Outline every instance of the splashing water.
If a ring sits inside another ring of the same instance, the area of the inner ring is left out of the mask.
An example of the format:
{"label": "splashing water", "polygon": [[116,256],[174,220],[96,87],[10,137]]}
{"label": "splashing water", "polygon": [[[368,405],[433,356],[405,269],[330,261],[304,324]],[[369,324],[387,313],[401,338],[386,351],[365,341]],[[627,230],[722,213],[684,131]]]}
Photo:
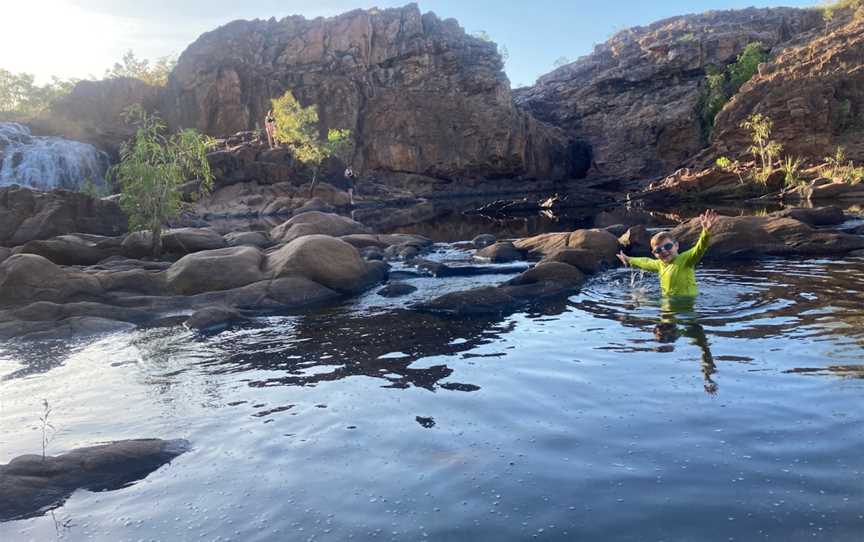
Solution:
{"label": "splashing water", "polygon": [[61,188],[77,191],[88,179],[97,187],[103,187],[105,183],[104,177],[109,165],[109,160],[107,154],[88,144],[56,137],[32,136],[28,127],[17,123],[0,123],[0,186],[16,184],[42,190]]}

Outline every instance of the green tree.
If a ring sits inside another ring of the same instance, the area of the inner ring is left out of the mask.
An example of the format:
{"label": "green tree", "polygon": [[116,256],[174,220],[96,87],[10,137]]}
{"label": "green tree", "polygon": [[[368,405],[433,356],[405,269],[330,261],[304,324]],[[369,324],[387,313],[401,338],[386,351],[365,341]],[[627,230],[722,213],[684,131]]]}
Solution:
{"label": "green tree", "polygon": [[132,231],[149,231],[151,235],[151,250],[154,257],[160,256],[162,226],[169,219],[177,216],[182,208],[180,185],[193,180],[199,182],[198,196],[209,193],[212,188],[213,177],[206,156],[207,151],[213,144],[211,139],[189,128],[169,136],[165,125],[157,116],[148,114],[139,106],[134,106],[126,111],[127,120],[137,127],[136,135],[132,141],[123,144],[120,151],[120,163],[112,168],[111,177],[121,186],[121,207],[129,218]]}
{"label": "green tree", "polygon": [[75,79],[61,79],[53,76],[50,83],[43,85],[36,85],[33,74],[23,73],[13,73],[7,70],[0,69],[0,113],[5,117],[24,119],[38,115],[49,109],[56,100],[69,93],[79,80]]}
{"label": "green tree", "polygon": [[762,44],[758,42],[753,42],[746,45],[733,63],[724,68],[713,66],[706,67],[706,76],[701,95],[699,108],[705,137],[709,138],[717,115],[725,105],[739,90],[741,86],[748,81],[757,73],[759,64],[767,60],[767,55]]}
{"label": "green tree", "polygon": [[122,57],[121,61],[114,64],[112,68],[105,71],[105,78],[118,78],[125,77],[138,79],[155,86],[166,86],[170,75],[177,62],[176,58],[166,56],[158,58],[152,66],[148,59],[139,59],[132,50],[128,50]]}
{"label": "green tree", "polygon": [[274,137],[276,141],[289,147],[296,158],[311,169],[313,174],[310,190],[310,198],[313,194],[322,162],[333,155],[345,164],[349,164],[353,155],[354,146],[349,129],[329,129],[325,140],[321,141],[317,109],[315,105],[303,107],[289,90],[279,98],[272,100],[272,108],[276,122]]}
{"label": "green tree", "polygon": [[766,184],[774,169],[774,163],[782,149],[782,145],[770,139],[773,126],[773,121],[768,117],[757,113],[750,116],[739,125],[750,132],[752,143],[748,150],[757,161],[758,168],[754,175],[755,179],[762,184]]}

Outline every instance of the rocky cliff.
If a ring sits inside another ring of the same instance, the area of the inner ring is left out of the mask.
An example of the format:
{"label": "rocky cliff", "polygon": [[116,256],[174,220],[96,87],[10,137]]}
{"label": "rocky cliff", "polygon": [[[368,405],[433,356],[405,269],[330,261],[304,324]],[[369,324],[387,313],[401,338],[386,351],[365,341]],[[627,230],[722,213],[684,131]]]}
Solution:
{"label": "rocky cliff", "polygon": [[783,154],[800,156],[806,160],[819,160],[833,153],[837,146],[843,146],[849,159],[864,160],[864,46],[864,17],[858,16],[843,21],[824,35],[783,51],[771,62],[761,66],[759,73],[748,82],[716,118],[714,141],[708,157],[724,154],[737,155],[743,153],[749,144],[749,135],[738,126],[750,113],[762,113],[773,120],[772,138],[784,145]]}
{"label": "rocky cliff", "polygon": [[560,178],[579,176],[587,161],[583,153],[558,129],[544,125],[514,106],[501,59],[494,44],[467,35],[454,19],[442,20],[412,4],[400,9],[354,11],[335,17],[310,20],[295,16],[279,20],[236,21],[200,37],[181,56],[160,107],[173,125],[194,127],[212,135],[223,135],[260,126],[272,99],[290,89],[304,105],[317,104],[322,128],[349,128],[360,142],[354,165],[364,169],[404,172],[443,178],[523,176]]}
{"label": "rocky cliff", "polygon": [[646,27],[636,27],[619,32],[605,43],[597,46],[593,53],[541,77],[535,86],[516,91],[516,101],[540,119],[564,128],[571,136],[589,143],[593,150],[594,164],[590,175],[627,178],[645,178],[669,173],[707,145],[697,109],[708,66],[724,66],[732,62],[748,43],[759,42],[776,51],[825,25],[818,11],[786,8],[768,9],[750,9],[737,11],[717,11],[662,20]]}

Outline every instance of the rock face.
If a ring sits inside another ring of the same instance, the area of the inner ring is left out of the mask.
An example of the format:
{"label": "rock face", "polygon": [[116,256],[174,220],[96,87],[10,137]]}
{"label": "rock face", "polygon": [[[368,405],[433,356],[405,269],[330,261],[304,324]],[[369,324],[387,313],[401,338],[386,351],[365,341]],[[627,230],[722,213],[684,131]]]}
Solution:
{"label": "rock face", "polygon": [[[441,179],[508,177],[572,178],[581,176],[589,165],[586,147],[574,142],[560,130],[540,122],[514,105],[501,59],[494,44],[466,34],[454,19],[441,20],[432,13],[422,14],[415,3],[396,9],[355,10],[337,17],[308,20],[298,16],[270,20],[236,21],[201,36],[182,54],[166,88],[159,93],[156,107],[173,127],[191,127],[219,137],[245,130],[260,129],[271,100],[290,89],[303,105],[317,104],[323,128],[349,128],[360,143],[352,163],[356,169],[418,174]],[[150,88],[139,88],[124,81],[83,85],[64,103],[62,110],[88,126],[81,140],[102,139],[116,127],[115,104],[149,103],[154,99]],[[251,178],[246,172],[240,172],[228,155],[217,169],[235,181]],[[110,105],[109,112],[96,114],[93,128],[88,123],[90,104],[99,99]],[[271,180],[292,172],[291,163],[280,162],[262,175]]]}
{"label": "rock face", "polygon": [[824,26],[821,15],[817,10],[775,9],[751,9],[737,11],[715,11],[663,20],[646,27],[637,27],[619,32],[605,43],[597,46],[593,53],[541,77],[535,86],[517,91],[515,99],[542,120],[563,128],[572,136],[591,144],[594,163],[590,175],[626,178],[645,178],[668,174],[707,145],[697,109],[706,68],[711,65],[723,66],[732,62],[748,43],[758,41],[770,48],[778,48],[806,32]]}
{"label": "rock face", "polygon": [[113,78],[100,81],[84,80],[77,84],[70,94],[57,101],[52,107],[51,115],[34,123],[34,130],[61,134],[65,137],[95,145],[117,156],[120,143],[134,135],[135,129],[124,121],[123,111],[132,104],[140,104],[147,110],[157,109],[160,89],[134,78]]}
{"label": "rock face", "polygon": [[860,69],[864,55],[864,18],[857,17],[819,38],[782,52],[769,64],[761,66],[759,74],[744,85],[735,98],[716,118],[713,154],[740,154],[750,144],[748,134],[738,126],[750,113],[762,113],[773,120],[772,139],[782,143],[784,154],[796,155],[816,160],[832,154],[837,146],[843,146],[849,159],[864,160],[864,141],[860,136],[864,121],[864,72]]}
{"label": "rock face", "polygon": [[115,201],[108,199],[95,199],[83,194],[62,190],[56,190],[49,192],[40,192],[17,186],[0,187],[0,245],[15,246],[34,240],[42,240],[70,233],[85,233],[112,236],[124,233],[128,226],[126,218]]}

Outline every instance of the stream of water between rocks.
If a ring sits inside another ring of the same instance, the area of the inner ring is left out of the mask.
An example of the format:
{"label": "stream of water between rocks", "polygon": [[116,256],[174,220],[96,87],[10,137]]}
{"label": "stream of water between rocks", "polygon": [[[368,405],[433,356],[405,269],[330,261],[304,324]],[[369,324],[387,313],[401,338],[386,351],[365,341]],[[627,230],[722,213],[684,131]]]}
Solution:
{"label": "stream of water between rocks", "polygon": [[[767,259],[745,264],[706,263],[696,273],[702,293],[693,307],[668,307],[661,301],[655,277],[613,269],[593,277],[576,296],[493,318],[457,319],[412,311],[408,304],[444,293],[502,281],[508,276],[405,279],[419,289],[406,297],[385,300],[373,291],[341,305],[296,316],[267,317],[213,336],[199,336],[181,327],[142,329],[68,344],[0,344],[0,461],[41,450],[42,399],[52,406],[49,454],[111,440],[146,437],[189,439],[192,449],[134,485],[107,492],[78,491],[52,513],[0,524],[1,540],[490,540],[802,540],[856,541],[864,530],[864,415],[864,258],[838,259]],[[450,261],[468,257],[450,244],[440,244],[436,258]],[[441,238],[471,234],[457,228]]]}

